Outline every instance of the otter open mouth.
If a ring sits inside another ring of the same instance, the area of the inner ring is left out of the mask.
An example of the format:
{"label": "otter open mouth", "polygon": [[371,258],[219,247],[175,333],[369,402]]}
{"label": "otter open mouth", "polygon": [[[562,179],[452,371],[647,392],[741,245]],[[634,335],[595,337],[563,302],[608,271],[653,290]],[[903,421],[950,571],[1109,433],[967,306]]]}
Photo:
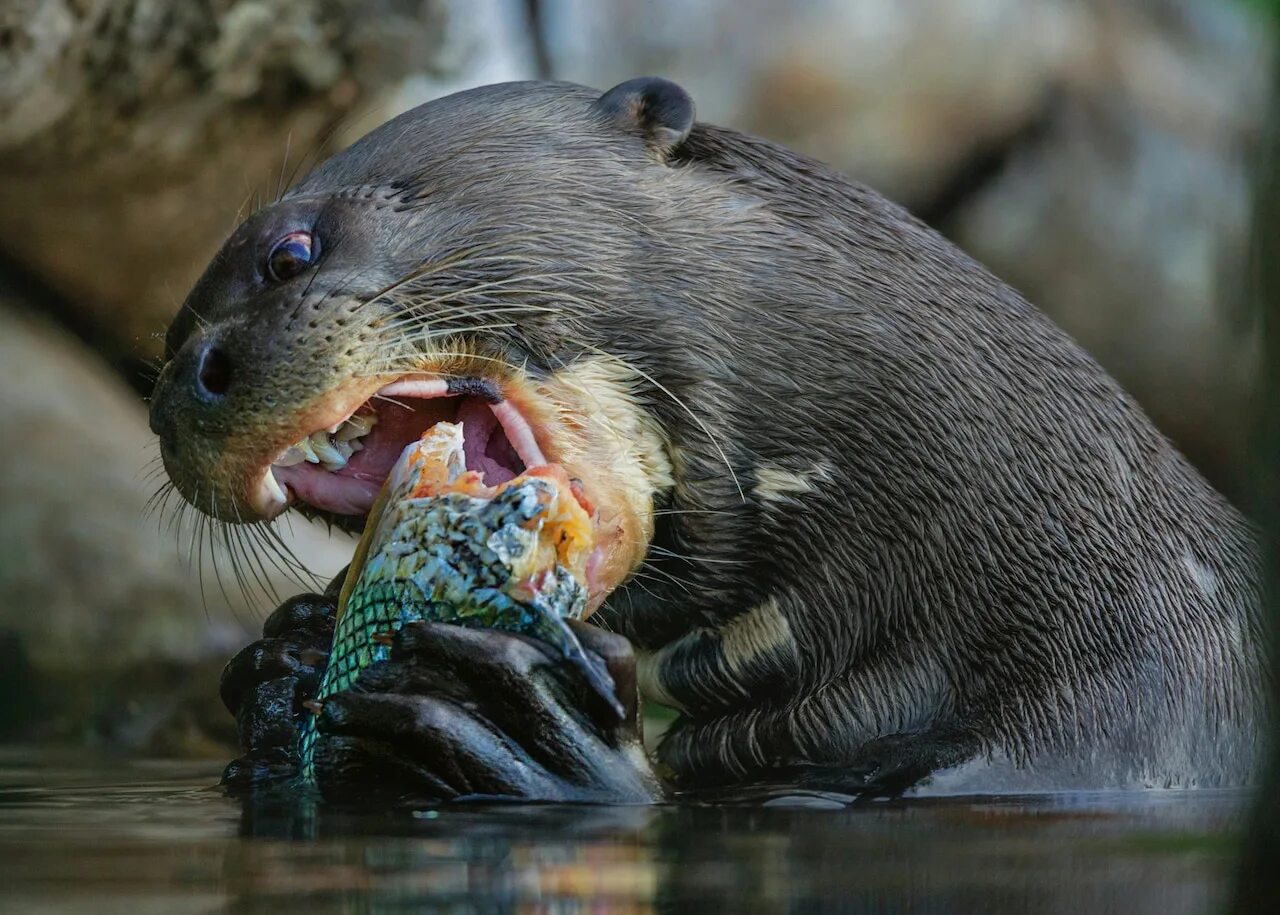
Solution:
{"label": "otter open mouth", "polygon": [[477,471],[488,486],[507,482],[526,470],[547,463],[532,426],[518,408],[505,398],[494,380],[479,378],[427,378],[410,376],[387,384],[354,410],[324,423],[280,452],[265,469],[251,500],[255,510],[266,518],[277,516],[296,500],[319,511],[348,516],[364,516],[370,511],[386,478],[408,444],[418,441],[424,432],[441,422],[459,423],[463,428],[466,469]]}
{"label": "otter open mouth", "polygon": [[245,432],[226,449],[225,472],[240,481],[235,488],[247,510],[239,521],[269,522],[292,506],[306,514],[327,516],[345,530],[367,529],[389,476],[406,449],[443,422],[461,427],[463,461],[478,483],[492,491],[526,475],[562,475],[568,490],[587,512],[593,546],[586,565],[589,613],[642,563],[654,530],[653,495],[671,486],[671,469],[662,433],[640,407],[633,375],[624,363],[603,357],[583,360],[534,381],[521,372],[492,376],[448,366],[453,374],[434,367],[399,376],[353,377],[307,402],[296,404],[276,425]]}

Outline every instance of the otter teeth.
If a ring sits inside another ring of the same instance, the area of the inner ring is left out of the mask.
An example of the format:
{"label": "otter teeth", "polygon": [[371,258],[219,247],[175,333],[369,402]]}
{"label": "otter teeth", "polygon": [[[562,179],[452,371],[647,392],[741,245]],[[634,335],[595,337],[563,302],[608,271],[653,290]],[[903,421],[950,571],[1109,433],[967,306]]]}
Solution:
{"label": "otter teeth", "polygon": [[335,429],[330,431],[338,442],[347,442],[363,437],[372,429],[377,420],[376,415],[352,416]]}
{"label": "otter teeth", "polygon": [[346,465],[354,453],[362,450],[363,444],[359,439],[368,434],[378,419],[375,415],[352,416],[326,431],[322,430],[301,439],[286,449],[272,462],[273,466],[286,467],[305,462],[322,465],[329,471],[339,470]]}
{"label": "otter teeth", "polygon": [[349,449],[345,455],[335,444],[331,444],[327,433],[319,432],[311,437],[310,444],[317,461],[328,467],[335,464],[340,467],[345,465],[350,454]]}
{"label": "otter teeth", "polygon": [[263,481],[264,488],[272,497],[277,503],[287,503],[288,500],[286,492],[276,479],[270,468],[268,468]]}

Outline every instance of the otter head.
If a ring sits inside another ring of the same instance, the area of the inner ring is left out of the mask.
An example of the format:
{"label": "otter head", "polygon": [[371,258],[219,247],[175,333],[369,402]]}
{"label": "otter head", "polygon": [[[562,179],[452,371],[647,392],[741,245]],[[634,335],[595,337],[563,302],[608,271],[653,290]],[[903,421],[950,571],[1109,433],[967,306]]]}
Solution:
{"label": "otter head", "polygon": [[155,390],[150,416],[170,479],[191,505],[224,522],[266,522],[292,506],[358,527],[403,448],[440,420],[463,422],[468,465],[497,483],[541,462],[560,464],[582,487],[606,548],[596,562],[592,599],[596,604],[640,562],[653,532],[653,500],[672,481],[665,432],[645,406],[657,367],[655,339],[672,330],[651,265],[673,253],[650,227],[680,194],[671,156],[693,127],[693,105],[682,89],[661,79],[624,82],[605,94],[566,84],[507,84],[463,93],[422,106],[389,122],[315,170],[283,198],[255,213],[234,231],[190,293],[166,338],[167,361]]}

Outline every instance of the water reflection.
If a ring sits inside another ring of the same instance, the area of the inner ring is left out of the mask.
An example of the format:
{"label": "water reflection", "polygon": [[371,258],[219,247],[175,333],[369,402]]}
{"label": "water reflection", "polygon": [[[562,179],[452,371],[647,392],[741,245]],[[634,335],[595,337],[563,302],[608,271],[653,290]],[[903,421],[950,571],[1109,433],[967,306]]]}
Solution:
{"label": "water reflection", "polygon": [[822,796],[777,800],[765,806],[636,808],[455,806],[436,809],[334,806],[275,792],[240,802],[210,788],[216,768],[106,760],[73,761],[18,755],[0,760],[0,910],[53,909],[64,911],[402,912],[423,910],[542,911],[811,911],[820,909],[942,912],[1115,911],[1168,913],[1212,909],[1223,896],[1243,795],[1227,792],[1098,793],[1035,797],[936,799],[848,808]]}
{"label": "water reflection", "polygon": [[662,813],[652,808],[501,806],[457,806],[434,809],[365,808],[318,804],[313,800],[275,793],[244,800],[239,834],[249,840],[227,859],[227,877],[241,885],[241,901],[251,905],[265,897],[360,903],[351,909],[371,912],[408,910],[428,903],[437,906],[470,901],[505,910],[545,901],[621,904],[623,911],[649,911],[658,891],[651,829]]}

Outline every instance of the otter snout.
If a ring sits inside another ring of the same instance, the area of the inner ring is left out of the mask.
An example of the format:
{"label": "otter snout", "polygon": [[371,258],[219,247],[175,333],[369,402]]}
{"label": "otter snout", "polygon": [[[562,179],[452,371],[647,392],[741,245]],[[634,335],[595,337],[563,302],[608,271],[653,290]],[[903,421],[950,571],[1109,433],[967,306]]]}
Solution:
{"label": "otter snout", "polygon": [[225,423],[229,405],[225,402],[234,378],[234,361],[226,346],[213,338],[197,337],[188,340],[167,363],[158,379],[151,399],[149,420],[151,429],[159,438],[162,458],[170,478],[189,501],[198,501],[204,511],[216,510],[210,499],[213,494],[208,486],[198,495],[193,487],[199,479],[207,479],[214,461],[216,430]]}
{"label": "otter snout", "polygon": [[234,362],[226,345],[211,339],[195,339],[190,341],[167,363],[158,380],[151,399],[150,426],[153,432],[161,437],[162,445],[172,445],[169,439],[194,420],[200,425],[202,417],[192,415],[194,411],[204,412],[217,406],[226,396],[233,382]]}

